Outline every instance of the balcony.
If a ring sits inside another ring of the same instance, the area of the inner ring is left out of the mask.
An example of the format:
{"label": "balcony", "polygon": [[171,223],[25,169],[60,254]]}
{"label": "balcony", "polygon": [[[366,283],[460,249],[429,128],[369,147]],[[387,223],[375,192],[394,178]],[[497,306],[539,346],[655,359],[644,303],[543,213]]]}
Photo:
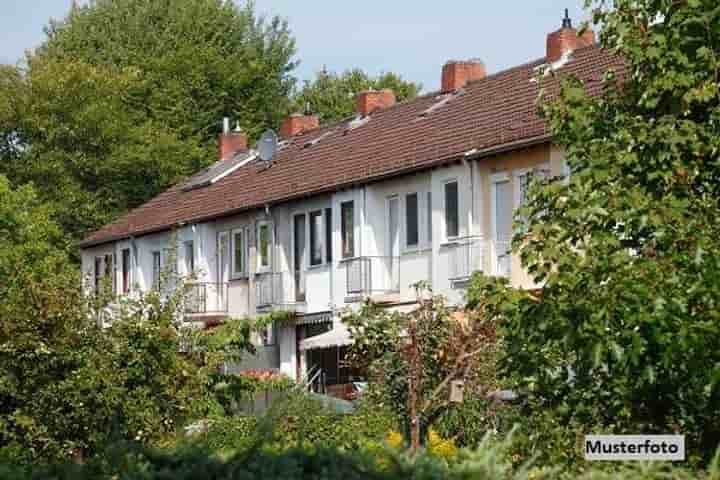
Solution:
{"label": "balcony", "polygon": [[486,260],[488,253],[488,242],[479,237],[463,237],[456,240],[448,246],[449,274],[449,278],[453,285],[462,284],[468,281],[474,272],[479,271],[484,271],[486,267]]}
{"label": "balcony", "polygon": [[268,310],[285,303],[284,281],[282,273],[275,272],[259,273],[255,277],[256,308],[259,310]]}
{"label": "balcony", "polygon": [[512,253],[511,246],[512,242],[508,240],[509,241],[495,241],[491,242],[492,254],[492,273],[497,276],[510,277],[511,273],[511,257]]}
{"label": "balcony", "polygon": [[191,316],[225,316],[228,312],[228,283],[193,283],[186,286],[185,313]]}
{"label": "balcony", "polygon": [[394,256],[374,256],[370,257],[361,257],[350,259],[345,262],[347,286],[347,296],[351,298],[378,297],[395,295],[400,293],[400,257]]}
{"label": "balcony", "polygon": [[453,286],[462,288],[469,280],[474,272],[484,272],[491,275],[509,277],[511,272],[511,241],[502,241],[496,240],[488,241],[478,237],[462,237],[447,245],[448,275]]}

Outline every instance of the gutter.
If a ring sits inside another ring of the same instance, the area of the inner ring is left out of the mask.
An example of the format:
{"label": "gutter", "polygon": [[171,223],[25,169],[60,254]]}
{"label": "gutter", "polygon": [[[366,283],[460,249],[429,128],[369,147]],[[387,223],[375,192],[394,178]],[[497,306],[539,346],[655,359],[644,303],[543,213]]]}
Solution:
{"label": "gutter", "polygon": [[469,152],[463,152],[441,160],[370,177],[357,181],[348,182],[302,194],[293,195],[268,202],[264,202],[224,211],[225,212],[185,220],[171,224],[157,226],[129,234],[116,235],[93,241],[81,241],[76,244],[80,249],[89,248],[133,237],[139,237],[171,230],[188,223],[202,223],[231,216],[251,210],[263,208],[268,205],[279,204],[312,196],[335,192],[343,189],[366,185],[393,178],[465,160],[478,160],[499,154],[547,143],[553,138],[549,133],[507,143],[483,149],[474,149]]}

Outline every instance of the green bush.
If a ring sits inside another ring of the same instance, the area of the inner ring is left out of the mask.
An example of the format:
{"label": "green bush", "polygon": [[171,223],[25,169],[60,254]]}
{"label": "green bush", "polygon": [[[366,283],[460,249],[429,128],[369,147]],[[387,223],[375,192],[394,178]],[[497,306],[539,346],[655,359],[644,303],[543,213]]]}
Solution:
{"label": "green bush", "polygon": [[7,480],[71,480],[108,479],[118,480],[141,479],[145,480],[236,479],[291,480],[298,479],[376,479],[380,480],[405,479],[425,480],[438,479],[458,480],[462,479],[515,480],[567,479],[598,480],[622,479],[627,480],[666,480],[717,479],[720,475],[717,458],[710,470],[693,472],[667,463],[612,464],[604,469],[591,469],[580,475],[569,475],[546,469],[514,468],[508,459],[507,442],[495,443],[486,439],[477,450],[460,450],[457,462],[449,463],[422,453],[413,457],[388,450],[357,449],[349,451],[331,446],[295,447],[281,451],[265,448],[258,448],[227,458],[218,457],[206,448],[195,446],[167,452],[124,446],[109,452],[102,462],[96,461],[81,465],[60,465],[32,468],[0,464],[0,478]]}
{"label": "green bush", "polygon": [[338,414],[324,407],[318,400],[301,392],[294,391],[286,393],[285,398],[278,400],[266,414],[259,416],[242,415],[210,418],[207,432],[202,438],[203,444],[213,451],[241,452],[259,444],[269,444],[281,450],[292,447],[333,445],[344,449],[356,449],[364,446],[370,442],[381,443],[389,432],[398,428],[395,418],[389,410],[375,404],[361,402],[354,414]]}

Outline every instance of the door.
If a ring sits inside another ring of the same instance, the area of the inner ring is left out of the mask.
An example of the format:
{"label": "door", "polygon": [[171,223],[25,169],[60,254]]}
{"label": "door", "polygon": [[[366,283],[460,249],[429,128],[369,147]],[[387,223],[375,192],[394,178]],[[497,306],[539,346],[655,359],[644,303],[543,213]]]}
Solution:
{"label": "door", "polygon": [[230,237],[230,232],[222,232],[218,234],[217,259],[217,286],[219,305],[227,305],[227,290],[225,286],[227,285],[229,281],[231,262]]}
{"label": "door", "polygon": [[493,203],[494,207],[493,220],[494,227],[493,232],[494,237],[493,240],[493,270],[496,275],[509,276],[511,267],[511,257],[510,257],[512,234],[513,208],[513,194],[511,184],[508,177],[503,177],[493,183]]}
{"label": "door", "polygon": [[399,197],[390,197],[387,202],[388,214],[387,232],[388,246],[388,252],[389,258],[387,259],[388,271],[388,275],[386,289],[391,291],[395,291],[399,290],[400,247],[400,201]]}
{"label": "door", "polygon": [[295,302],[306,302],[305,280],[304,277],[305,273],[304,270],[306,251],[306,218],[305,214],[301,214],[294,217],[294,224],[293,243],[294,247],[293,258],[295,297]]}

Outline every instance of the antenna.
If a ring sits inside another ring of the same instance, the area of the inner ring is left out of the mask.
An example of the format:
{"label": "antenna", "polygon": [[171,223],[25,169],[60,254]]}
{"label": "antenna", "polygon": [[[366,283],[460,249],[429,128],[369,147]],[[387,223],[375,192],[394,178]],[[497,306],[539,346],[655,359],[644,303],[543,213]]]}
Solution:
{"label": "antenna", "polygon": [[278,145],[278,139],[277,135],[274,131],[269,129],[262,134],[258,142],[257,147],[260,159],[268,163],[272,161],[277,151]]}

